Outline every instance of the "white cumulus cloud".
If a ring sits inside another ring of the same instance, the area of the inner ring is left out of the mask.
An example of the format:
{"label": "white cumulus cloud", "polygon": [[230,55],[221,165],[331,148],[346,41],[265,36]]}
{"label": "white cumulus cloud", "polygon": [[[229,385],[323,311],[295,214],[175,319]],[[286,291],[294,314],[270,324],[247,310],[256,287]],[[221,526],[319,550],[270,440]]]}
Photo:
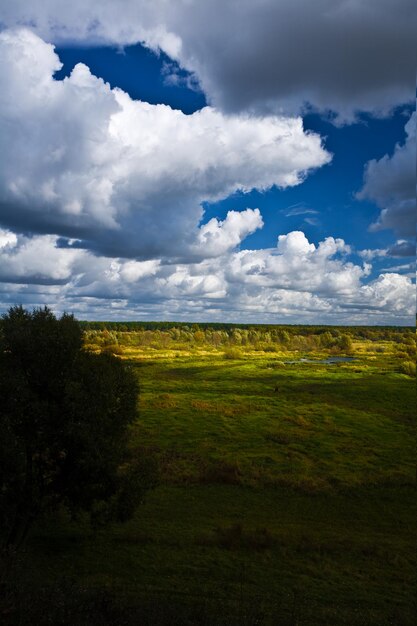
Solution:
{"label": "white cumulus cloud", "polygon": [[374,279],[369,280],[370,264],[359,265],[349,260],[350,249],[342,239],[327,238],[315,246],[298,230],[279,237],[277,247],[271,249],[227,251],[221,255],[192,263],[167,263],[160,259],[143,261],[118,258],[98,257],[85,250],[57,247],[57,239],[49,235],[30,238],[20,236],[0,249],[0,298],[3,307],[19,301],[31,307],[47,303],[59,311],[68,310],[81,317],[92,319],[138,319],[163,319],[287,323],[304,323],[413,324],[415,313],[415,286],[410,277],[397,274],[393,268]]}
{"label": "white cumulus cloud", "polygon": [[155,105],[133,100],[120,89],[112,89],[82,64],[76,65],[70,77],[62,81],[54,80],[53,73],[61,66],[53,47],[27,29],[0,33],[0,148],[7,158],[0,161],[0,224],[16,231],[54,234],[79,240],[75,245],[109,255],[142,258],[182,258],[217,254],[240,243],[241,239],[261,225],[256,211],[229,215],[223,224],[199,226],[203,213],[201,202],[224,198],[236,190],[266,189],[274,185],[285,187],[300,183],[308,171],[329,162],[330,156],[323,147],[319,135],[304,132],[301,118],[256,117],[243,114],[226,115],[209,106],[189,116],[164,105]]}
{"label": "white cumulus cloud", "polygon": [[233,211],[229,211],[224,221],[220,221],[216,218],[213,218],[199,229],[198,240],[198,249],[205,251],[206,256],[218,256],[237,246],[247,236],[263,226],[263,221],[259,209],[247,209],[241,212]]}
{"label": "white cumulus cloud", "polygon": [[[6,231],[0,231],[0,282],[27,284],[64,284],[74,277],[76,270],[76,261],[84,254],[82,251],[68,250],[63,251],[56,247],[56,238],[51,235],[40,236],[32,238],[17,236]],[[2,241],[6,241],[5,245],[1,246]]]}

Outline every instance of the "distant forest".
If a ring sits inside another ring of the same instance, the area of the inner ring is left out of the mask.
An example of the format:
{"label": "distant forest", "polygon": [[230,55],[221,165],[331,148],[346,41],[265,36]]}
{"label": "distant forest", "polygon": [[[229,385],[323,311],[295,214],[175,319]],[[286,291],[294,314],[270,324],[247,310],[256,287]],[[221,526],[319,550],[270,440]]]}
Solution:
{"label": "distant forest", "polygon": [[226,331],[229,335],[232,331],[240,329],[250,331],[277,333],[286,332],[292,335],[318,335],[329,332],[334,336],[346,333],[358,338],[371,339],[392,339],[400,332],[408,332],[414,336],[415,330],[413,326],[344,326],[320,325],[247,324],[235,323],[188,322],[168,321],[79,321],[84,330],[102,330],[126,332],[149,330],[169,331],[175,329],[187,332],[195,332],[201,330],[215,330]]}

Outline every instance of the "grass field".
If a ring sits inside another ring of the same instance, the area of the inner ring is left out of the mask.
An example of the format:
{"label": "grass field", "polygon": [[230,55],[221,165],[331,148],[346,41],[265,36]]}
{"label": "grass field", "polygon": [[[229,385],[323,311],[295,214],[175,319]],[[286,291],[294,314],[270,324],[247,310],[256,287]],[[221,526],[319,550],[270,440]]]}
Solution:
{"label": "grass field", "polygon": [[[355,340],[352,360],[333,364],[322,363],[328,352],[242,351],[235,354],[203,347],[186,350],[123,347],[120,356],[130,362],[140,380],[139,419],[132,429],[131,446],[138,455],[156,455],[160,469],[160,483],[128,523],[93,533],[84,521],[71,522],[62,512],[58,518],[43,520],[33,534],[24,557],[27,581],[40,597],[49,584],[75,585],[87,603],[89,590],[105,590],[109,594],[101,623],[179,624],[376,625],[414,625],[415,554],[413,536],[415,521],[415,378],[401,373],[395,343]],[[62,610],[54,622],[64,624],[68,600],[63,591]],[[130,622],[117,608],[118,602],[129,609]],[[86,623],[80,615],[72,623]]]}

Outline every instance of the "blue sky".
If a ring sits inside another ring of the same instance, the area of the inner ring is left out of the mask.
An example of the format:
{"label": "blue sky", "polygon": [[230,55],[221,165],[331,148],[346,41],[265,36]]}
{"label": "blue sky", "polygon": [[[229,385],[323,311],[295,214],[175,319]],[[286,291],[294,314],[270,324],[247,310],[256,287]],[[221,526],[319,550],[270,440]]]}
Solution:
{"label": "blue sky", "polygon": [[[246,240],[247,245],[261,248],[275,245],[276,233],[288,230],[302,229],[311,241],[317,242],[326,236],[343,237],[359,249],[366,247],[379,248],[389,245],[393,240],[392,233],[384,231],[369,234],[368,225],[377,219],[380,210],[373,203],[355,199],[355,193],[362,187],[365,164],[372,159],[380,159],[386,154],[391,154],[396,143],[403,143],[405,138],[404,126],[405,120],[411,113],[411,106],[400,106],[388,118],[376,119],[368,115],[362,115],[357,123],[338,127],[327,120],[325,116],[310,114],[303,118],[305,129],[319,133],[323,137],[326,148],[333,154],[332,162],[309,176],[302,185],[285,190],[274,188],[266,192],[237,193],[224,201],[206,205],[206,219],[213,217],[225,218],[228,210],[235,209],[242,210],[249,206],[260,206],[266,226]],[[76,64],[80,62],[85,63],[95,75],[101,77],[113,87],[120,87],[133,98],[156,104],[164,103],[189,115],[207,105],[204,93],[199,89],[189,89],[186,83],[188,73],[182,70],[161,51],[157,54],[138,44],[119,50],[113,47],[100,47],[90,48],[72,47],[58,48],[57,52],[64,66],[55,76],[60,79],[69,75]],[[167,83],[164,68],[169,64],[173,65],[182,79],[182,84],[174,85]],[[285,216],[297,206],[301,209],[313,210],[318,213],[306,213],[291,217]],[[310,224],[304,218],[316,220],[318,224]]]}
{"label": "blue sky", "polygon": [[[408,58],[413,33],[392,2],[385,0],[385,12],[370,14],[342,0],[332,5],[322,0],[316,11],[298,20],[293,4],[284,2],[278,7],[270,0],[260,10],[244,0],[237,27],[241,37],[229,39],[226,28],[234,24],[228,1],[222,7],[223,21],[218,24],[215,3],[148,7],[140,11],[135,3],[125,0],[125,12],[116,13],[109,3],[90,3],[83,20],[77,12],[77,0],[72,8],[34,2],[31,16],[7,1],[0,11],[0,52],[3,64],[0,87],[8,96],[0,108],[3,148],[10,156],[0,170],[0,309],[19,301],[30,306],[49,304],[58,311],[71,310],[80,317],[94,319],[179,319],[281,323],[412,324],[415,316],[415,155],[414,70]],[[292,44],[302,37],[307,55]],[[270,24],[283,29],[278,39]]]}

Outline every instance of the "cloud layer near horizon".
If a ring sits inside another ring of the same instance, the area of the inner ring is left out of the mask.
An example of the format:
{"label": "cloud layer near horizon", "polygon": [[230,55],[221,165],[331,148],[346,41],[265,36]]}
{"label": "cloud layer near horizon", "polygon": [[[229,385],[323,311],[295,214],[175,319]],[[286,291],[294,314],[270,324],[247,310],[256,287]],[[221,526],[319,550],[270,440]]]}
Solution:
{"label": "cloud layer near horizon", "polygon": [[278,237],[276,248],[234,251],[196,263],[165,264],[160,259],[144,261],[98,257],[87,251],[56,248],[56,238],[49,235],[27,238],[2,230],[0,234],[0,282],[9,284],[2,290],[3,301],[13,303],[17,300],[34,305],[41,305],[46,301],[58,311],[69,310],[84,318],[107,319],[112,316],[121,319],[169,319],[256,322],[260,319],[271,322],[306,323],[411,323],[415,309],[415,290],[410,278],[393,273],[383,273],[376,280],[363,284],[370,271],[370,264],[358,265],[349,260],[350,249],[343,240],[329,237],[316,246],[308,241],[302,232],[296,231]]}
{"label": "cloud layer near horizon", "polygon": [[0,22],[6,27],[27,24],[50,42],[111,44],[121,46],[142,42],[154,49],[161,49],[197,77],[210,103],[224,110],[299,113],[304,110],[306,103],[321,111],[332,111],[340,121],[352,121],[359,110],[382,116],[398,105],[412,100],[415,88],[415,29],[417,21],[417,6],[414,0],[325,0],[295,2],[291,0],[264,0],[257,2],[250,0],[190,0],[152,0],[95,1],[37,0],[3,0],[0,12]]}

